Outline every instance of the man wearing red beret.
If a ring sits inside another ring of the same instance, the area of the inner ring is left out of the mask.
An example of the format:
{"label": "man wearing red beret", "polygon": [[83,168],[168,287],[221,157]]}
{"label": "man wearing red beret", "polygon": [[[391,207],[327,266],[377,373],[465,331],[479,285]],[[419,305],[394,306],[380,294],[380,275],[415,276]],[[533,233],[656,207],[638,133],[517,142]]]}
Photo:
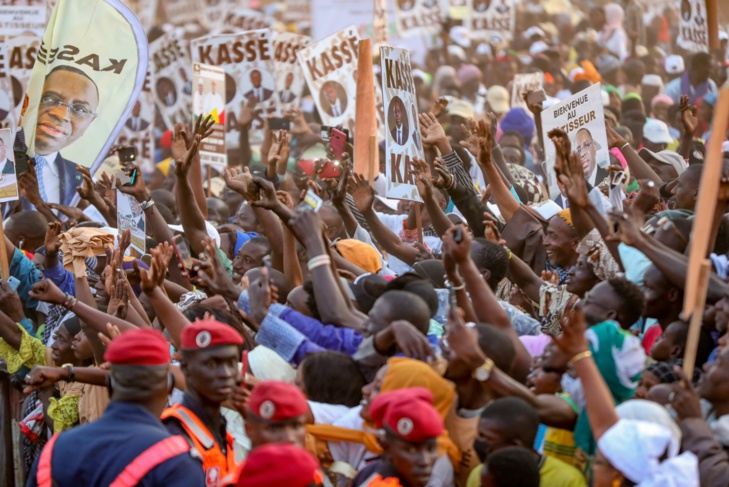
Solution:
{"label": "man wearing red beret", "polygon": [[109,388],[112,401],[98,420],[54,436],[46,445],[29,474],[27,485],[33,487],[69,487],[83,485],[87,487],[104,487],[115,485],[202,487],[205,479],[197,461],[192,458],[188,441],[180,436],[172,436],[158,419],[168,401],[170,356],[168,343],[159,332],[148,329],[137,329],[125,333],[114,339],[107,348],[104,358],[110,365]]}
{"label": "man wearing red beret", "polygon": [[245,463],[241,465],[236,486],[245,487],[270,487],[274,486],[297,487],[312,487],[322,485],[323,475],[319,469],[319,464],[314,456],[301,448],[291,444],[281,443],[264,445],[252,451]]}
{"label": "man wearing red beret", "polygon": [[293,385],[284,382],[274,381],[265,381],[256,385],[252,391],[246,406],[246,433],[250,440],[253,449],[269,443],[291,443],[300,447],[304,447],[306,416],[309,409],[307,401],[300,389]]}
{"label": "man wearing red beret", "polygon": [[170,433],[183,435],[189,439],[201,457],[206,487],[219,487],[224,476],[235,471],[235,456],[232,437],[226,430],[226,422],[220,411],[221,404],[229,398],[237,382],[238,376],[239,346],[243,344],[242,336],[231,327],[222,323],[208,320],[195,322],[183,328],[181,335],[181,358],[180,363],[186,382],[186,390],[181,403],[166,409],[161,416]]}
{"label": "man wearing red beret", "polygon": [[379,395],[370,405],[370,415],[377,428],[383,430],[380,443],[384,451],[380,459],[361,470],[353,481],[353,487],[377,485],[384,480],[390,486],[395,478],[401,486],[416,487],[424,487],[428,484],[436,460],[438,456],[437,439],[442,433],[444,428],[442,418],[433,405],[433,397],[430,391],[420,386],[392,391]]}

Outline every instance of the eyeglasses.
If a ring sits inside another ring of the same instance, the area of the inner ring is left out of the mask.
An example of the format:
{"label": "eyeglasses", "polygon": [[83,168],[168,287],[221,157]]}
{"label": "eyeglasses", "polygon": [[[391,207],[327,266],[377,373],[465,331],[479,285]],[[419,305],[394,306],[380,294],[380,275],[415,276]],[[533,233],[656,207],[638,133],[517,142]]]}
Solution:
{"label": "eyeglasses", "polygon": [[86,105],[77,103],[75,104],[71,104],[65,103],[56,96],[47,94],[41,98],[40,105],[41,108],[54,108],[64,106],[68,108],[68,110],[72,117],[84,120],[97,116],[97,114],[89,109]]}

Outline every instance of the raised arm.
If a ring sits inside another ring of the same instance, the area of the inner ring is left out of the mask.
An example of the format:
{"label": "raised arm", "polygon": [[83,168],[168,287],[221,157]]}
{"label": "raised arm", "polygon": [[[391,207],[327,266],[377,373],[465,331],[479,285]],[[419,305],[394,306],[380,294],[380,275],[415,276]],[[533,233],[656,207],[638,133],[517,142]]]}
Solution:
{"label": "raised arm", "polygon": [[442,237],[453,225],[435,199],[433,187],[435,183],[431,174],[430,168],[424,160],[415,158],[412,160],[413,169],[411,173],[414,177],[420,195],[424,202],[425,207],[430,217],[432,226],[438,235]]}
{"label": "raised arm", "polygon": [[[196,135],[190,149],[185,152],[185,158],[182,160],[176,160],[175,169],[176,182],[175,187],[175,194],[177,202],[178,214],[187,239],[190,244],[195,255],[199,254],[203,250],[200,243],[207,235],[205,220],[204,216],[197,202],[190,182],[188,178],[195,154],[197,153],[200,140],[199,135]],[[181,135],[174,137],[179,137],[174,143],[180,143]],[[184,145],[184,138],[182,142]]]}
{"label": "raised arm", "polygon": [[681,95],[680,102],[680,107],[681,119],[684,130],[679,144],[678,152],[685,160],[689,159],[691,148],[698,123],[697,110],[695,106],[691,106],[690,104],[688,95]]}
{"label": "raised arm", "polygon": [[653,170],[648,163],[644,161],[625,139],[606,123],[606,131],[610,148],[618,148],[625,158],[631,173],[637,179],[653,180],[656,185],[662,184],[662,180]]}
{"label": "raised arm", "polygon": [[[204,218],[207,219],[208,215],[207,201],[204,189],[200,154],[198,150],[194,156],[189,173],[189,180],[197,203]],[[201,141],[214,133],[212,127],[214,123],[212,115],[208,115],[204,120],[201,114],[195,119],[195,126],[192,134],[188,135],[187,131],[183,130],[180,134],[184,137],[186,151],[190,149],[194,140],[195,135],[200,135]],[[181,151],[173,155],[177,161],[177,157],[184,158],[184,153]]]}

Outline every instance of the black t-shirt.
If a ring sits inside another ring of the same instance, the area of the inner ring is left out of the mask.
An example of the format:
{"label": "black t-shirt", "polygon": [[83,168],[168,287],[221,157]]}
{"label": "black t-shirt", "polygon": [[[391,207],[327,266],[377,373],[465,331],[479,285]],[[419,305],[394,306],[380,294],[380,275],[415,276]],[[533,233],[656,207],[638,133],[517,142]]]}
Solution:
{"label": "black t-shirt", "polygon": [[352,487],[366,487],[372,479],[375,476],[379,474],[383,479],[390,478],[396,478],[399,480],[401,487],[410,487],[410,484],[400,477],[394,468],[388,463],[380,459],[371,463],[362,469],[353,480]]}

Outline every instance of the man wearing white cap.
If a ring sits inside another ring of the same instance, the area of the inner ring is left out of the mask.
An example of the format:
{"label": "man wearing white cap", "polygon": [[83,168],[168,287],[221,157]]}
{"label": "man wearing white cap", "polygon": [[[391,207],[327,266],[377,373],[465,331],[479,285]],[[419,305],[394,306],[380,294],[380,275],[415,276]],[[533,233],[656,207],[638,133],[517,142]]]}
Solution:
{"label": "man wearing white cap", "polygon": [[699,99],[705,97],[708,93],[717,93],[717,88],[716,84],[710,77],[714,65],[712,57],[709,53],[702,52],[694,53],[691,58],[688,71],[684,73],[679,77],[671,81],[666,88],[666,94],[672,98],[675,103],[680,103],[680,95],[688,95],[690,104],[695,105]]}
{"label": "man wearing white cap", "polygon": [[673,138],[670,135],[668,127],[665,122],[655,119],[649,119],[643,127],[643,141],[645,148],[646,148],[654,152],[659,152],[665,150],[668,145],[673,142]]}
{"label": "man wearing white cap", "polygon": [[683,58],[679,55],[673,55],[666,57],[664,62],[664,66],[667,77],[670,80],[677,78],[683,74],[685,67]]}
{"label": "man wearing white cap", "polygon": [[486,97],[486,102],[488,105],[488,109],[494,113],[499,120],[510,108],[509,101],[509,93],[503,86],[495,85],[488,89]]}

